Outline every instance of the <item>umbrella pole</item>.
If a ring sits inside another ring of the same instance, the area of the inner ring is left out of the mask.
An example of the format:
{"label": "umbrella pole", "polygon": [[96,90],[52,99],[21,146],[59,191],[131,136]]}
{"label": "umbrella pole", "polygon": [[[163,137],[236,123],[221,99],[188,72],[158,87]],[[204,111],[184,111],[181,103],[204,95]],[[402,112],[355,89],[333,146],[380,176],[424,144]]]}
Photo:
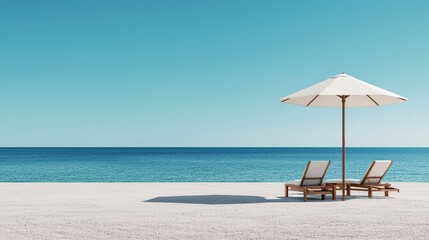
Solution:
{"label": "umbrella pole", "polygon": [[342,100],[342,201],[345,201],[345,160],[346,162],[345,155],[345,105],[347,96],[343,96],[345,95],[341,96]]}

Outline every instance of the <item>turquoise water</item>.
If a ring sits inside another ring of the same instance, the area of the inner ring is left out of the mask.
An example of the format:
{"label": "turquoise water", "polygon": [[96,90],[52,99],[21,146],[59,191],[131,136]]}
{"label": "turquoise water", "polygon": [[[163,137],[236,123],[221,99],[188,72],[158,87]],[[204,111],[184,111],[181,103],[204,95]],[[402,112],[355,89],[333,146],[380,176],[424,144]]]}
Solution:
{"label": "turquoise water", "polygon": [[[308,160],[319,160],[328,159],[333,160],[325,178],[341,178],[341,148],[335,148],[0,148],[0,182],[280,182],[300,178]],[[347,148],[347,178],[360,178],[374,159],[390,159],[395,162],[385,177],[385,181],[398,181],[429,182],[429,148]]]}

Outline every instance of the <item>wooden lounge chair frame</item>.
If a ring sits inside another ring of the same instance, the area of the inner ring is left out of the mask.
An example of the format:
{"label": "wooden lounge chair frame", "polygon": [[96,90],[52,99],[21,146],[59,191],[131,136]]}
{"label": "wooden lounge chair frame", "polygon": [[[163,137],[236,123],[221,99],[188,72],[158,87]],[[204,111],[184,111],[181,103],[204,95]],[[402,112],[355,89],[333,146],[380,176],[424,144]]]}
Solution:
{"label": "wooden lounge chair frame", "polygon": [[[308,198],[308,194],[321,194],[321,199],[325,201],[326,194],[332,194],[332,199],[336,201],[336,187],[334,186],[327,186],[323,184],[323,179],[325,175],[330,164],[330,161],[328,161],[328,164],[322,176],[317,178],[311,177],[307,177],[307,173],[311,165],[312,161],[309,161],[304,172],[303,176],[300,181],[300,185],[285,184],[285,197],[289,197],[289,191],[296,191],[303,192],[303,197],[304,202],[307,202]],[[319,180],[321,184],[317,185],[304,185],[304,184],[306,180]]]}
{"label": "wooden lounge chair frame", "polygon": [[[361,179],[360,183],[346,183],[347,196],[351,196],[351,191],[368,191],[368,198],[373,198],[373,192],[385,192],[385,197],[389,197],[389,192],[397,192],[401,191],[397,188],[391,187],[391,183],[381,183],[381,181],[393,163],[392,160],[389,165],[386,169],[382,176],[369,176],[370,173],[377,161],[373,161],[369,168],[362,179]],[[338,187],[342,187],[342,183],[326,183],[326,185],[331,186]]]}

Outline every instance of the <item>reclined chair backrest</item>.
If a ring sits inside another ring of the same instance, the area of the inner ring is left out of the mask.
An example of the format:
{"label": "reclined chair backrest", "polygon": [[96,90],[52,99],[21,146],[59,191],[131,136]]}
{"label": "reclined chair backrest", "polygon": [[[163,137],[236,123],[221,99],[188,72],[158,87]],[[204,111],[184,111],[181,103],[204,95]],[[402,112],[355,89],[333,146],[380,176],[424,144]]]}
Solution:
{"label": "reclined chair backrest", "polygon": [[321,186],[325,175],[330,164],[329,160],[325,161],[309,161],[305,170],[303,176],[301,180],[300,186]]}
{"label": "reclined chair backrest", "polygon": [[392,164],[393,162],[390,160],[374,160],[368,169],[366,173],[362,179],[361,180],[360,184],[379,184],[388,170]]}

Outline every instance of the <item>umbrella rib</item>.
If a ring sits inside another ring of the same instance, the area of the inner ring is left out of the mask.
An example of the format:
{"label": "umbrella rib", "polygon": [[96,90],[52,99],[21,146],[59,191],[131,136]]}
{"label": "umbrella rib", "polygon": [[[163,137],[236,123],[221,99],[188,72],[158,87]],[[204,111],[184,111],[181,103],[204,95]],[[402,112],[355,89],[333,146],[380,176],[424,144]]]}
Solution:
{"label": "umbrella rib", "polygon": [[406,99],[399,97],[397,98],[404,101],[406,101]]}
{"label": "umbrella rib", "polygon": [[285,102],[289,100],[291,98],[287,98],[283,100],[280,102]]}
{"label": "umbrella rib", "polygon": [[378,107],[380,105],[372,98],[368,95],[366,96],[373,101]]}
{"label": "umbrella rib", "polygon": [[319,95],[317,95],[305,106],[309,106]]}

